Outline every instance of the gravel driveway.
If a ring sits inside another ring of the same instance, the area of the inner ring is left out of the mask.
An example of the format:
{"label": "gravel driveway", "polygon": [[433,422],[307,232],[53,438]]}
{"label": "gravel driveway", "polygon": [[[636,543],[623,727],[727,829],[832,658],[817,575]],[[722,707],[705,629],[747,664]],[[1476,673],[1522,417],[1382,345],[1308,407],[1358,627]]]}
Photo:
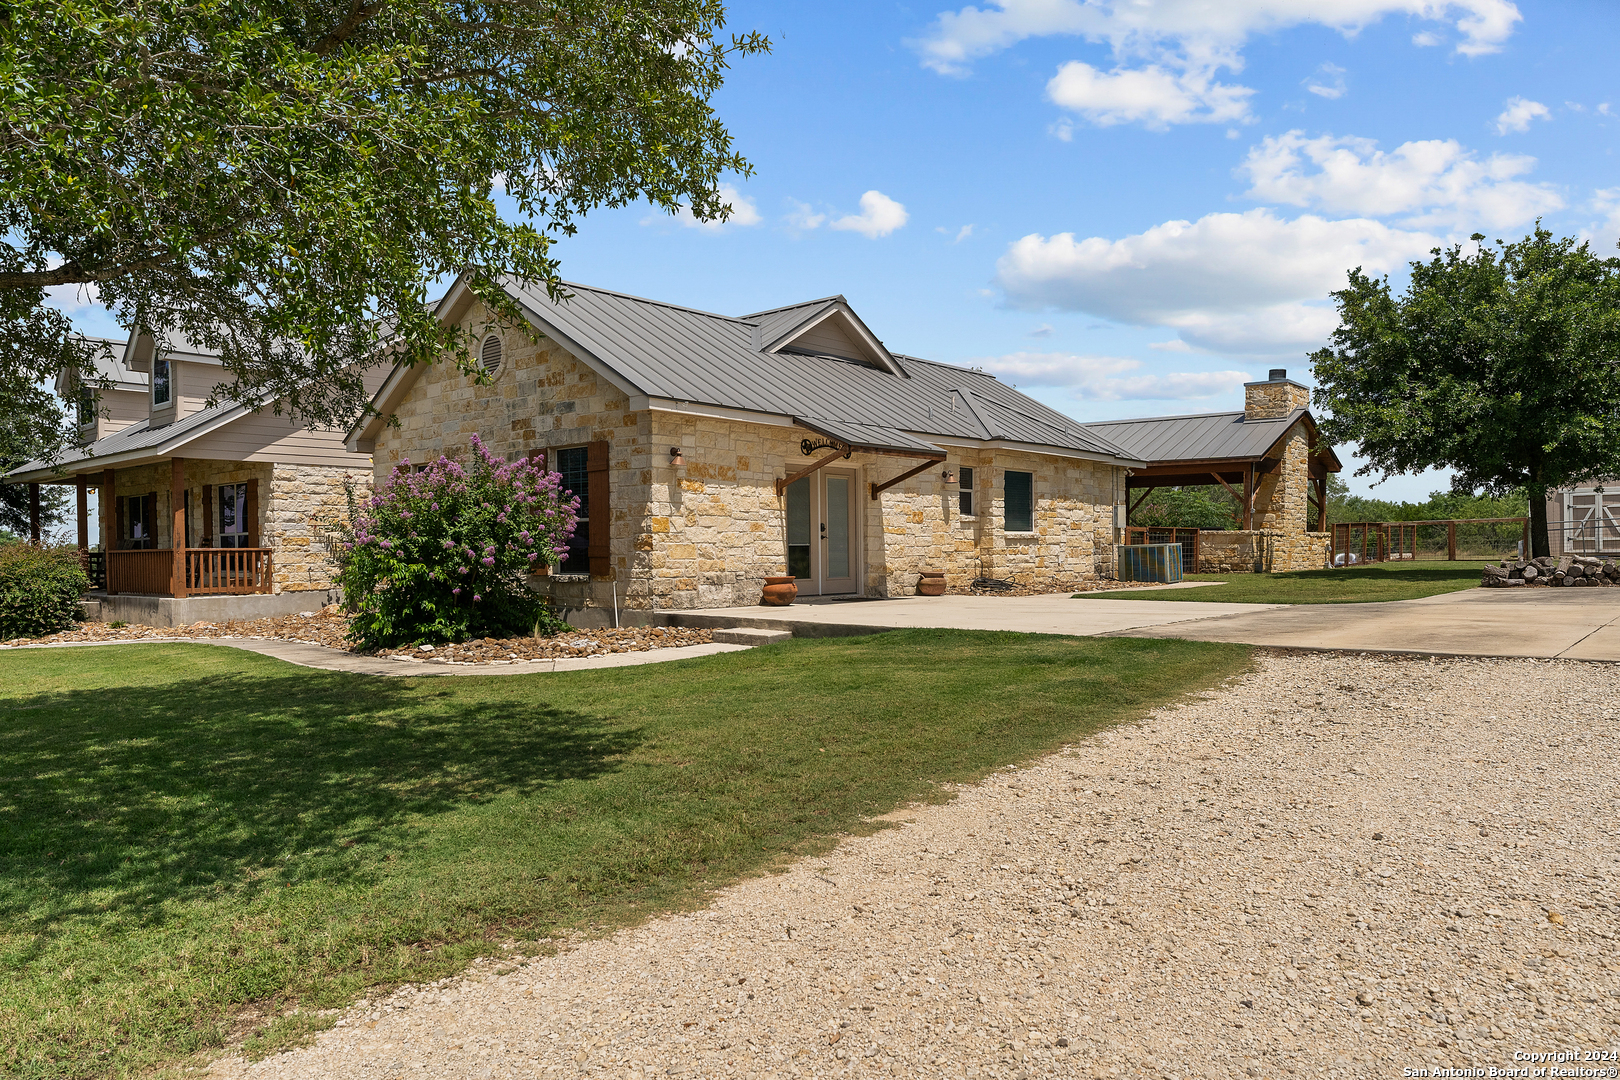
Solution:
{"label": "gravel driveway", "polygon": [[[1019,770],[1006,770],[947,804],[896,815],[908,823],[723,892],[710,907],[531,960],[508,957],[441,984],[410,988],[351,1010],[313,1046],[250,1065],[233,1058],[215,1064],[216,1075],[263,1078],[780,1076],[1401,1077],[1403,1068],[1514,1066],[1514,1053],[1620,1050],[1620,668],[1571,662],[1446,660],[1267,654],[1246,678]],[[1610,1061],[1563,1063],[1613,1075]]]}

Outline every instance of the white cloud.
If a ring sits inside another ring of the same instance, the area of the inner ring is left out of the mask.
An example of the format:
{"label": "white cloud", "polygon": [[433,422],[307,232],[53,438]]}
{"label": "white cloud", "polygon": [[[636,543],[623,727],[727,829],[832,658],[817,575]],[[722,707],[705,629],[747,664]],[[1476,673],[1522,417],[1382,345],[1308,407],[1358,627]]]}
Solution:
{"label": "white cloud", "polygon": [[1506,109],[1495,118],[1495,127],[1498,135],[1527,132],[1535,119],[1550,119],[1550,111],[1546,105],[1522,97],[1516,96],[1506,101]]}
{"label": "white cloud", "polygon": [[1192,351],[1191,347],[1185,342],[1178,338],[1165,341],[1149,343],[1148,348],[1159,351],[1185,353]]}
{"label": "white cloud", "polygon": [[792,209],[784,218],[790,229],[808,231],[819,227],[827,220],[827,214],[815,212],[810,204],[788,199]]}
{"label": "white cloud", "polygon": [[1081,399],[1112,401],[1129,399],[1180,400],[1208,397],[1233,391],[1251,379],[1248,373],[1237,371],[1155,373],[1143,370],[1143,360],[1127,358],[1064,353],[1019,352],[1002,356],[977,360],[977,364],[1007,381],[1018,384],[1066,388]]}
{"label": "white cloud", "polygon": [[1139,122],[1156,131],[1177,123],[1223,123],[1249,120],[1248,98],[1255,92],[1249,88],[1215,82],[1213,66],[1186,67],[1179,72],[1154,63],[1137,69],[1117,67],[1107,74],[1078,60],[1063,64],[1047,86],[1048,97],[1056,104],[1075,111],[1099,126]]}
{"label": "white cloud", "polygon": [[[724,221],[713,219],[706,221],[697,219],[688,205],[681,205],[673,216],[674,220],[685,227],[717,232],[726,227],[757,225],[763,220],[754,202],[739,192],[732,184],[721,184],[717,189],[722,199],[732,209],[729,218]],[[652,214],[640,220],[643,225],[654,224],[668,219],[665,215]]]}
{"label": "white cloud", "polygon": [[1566,202],[1551,186],[1518,179],[1536,166],[1533,156],[1494,154],[1482,161],[1455,140],[1412,141],[1385,153],[1373,140],[1326,135],[1310,139],[1298,130],[1267,138],[1253,148],[1237,172],[1252,183],[1247,195],[1257,200],[1360,216],[1401,216],[1405,224],[1428,228],[1448,226],[1467,232],[1479,227],[1508,228],[1563,208]]}
{"label": "white cloud", "polygon": [[94,283],[49,286],[44,289],[46,306],[53,307],[71,315],[91,310],[102,311],[99,295],[99,286]]}
{"label": "white cloud", "polygon": [[1440,45],[1443,39],[1438,34],[1428,31],[1423,31],[1413,35],[1411,40],[1413,44],[1419,47],[1434,47]]}
{"label": "white cloud", "polygon": [[1347,70],[1331,63],[1324,63],[1313,77],[1304,80],[1304,84],[1310,93],[1331,100],[1335,100],[1343,96],[1347,90],[1344,76]]}
{"label": "white cloud", "polygon": [[1364,218],[1329,220],[1311,214],[1285,221],[1266,208],[1242,213],[1213,213],[1195,222],[1171,221],[1117,240],[1031,234],[1011,244],[997,264],[997,281],[1009,306],[1027,310],[1081,311],[1131,325],[1171,327],[1192,347],[1259,356],[1297,352],[1322,345],[1337,321],[1327,294],[1345,285],[1347,269],[1359,266],[1372,273],[1389,272],[1441,243],[1439,236],[1404,230]]}
{"label": "white cloud", "polygon": [[1221,52],[1234,53],[1249,37],[1304,24],[1323,25],[1348,36],[1391,15],[1404,15],[1450,25],[1462,35],[1456,51],[1471,57],[1499,51],[1522,17],[1510,0],[1223,0],[1217,4],[1202,0],[990,0],[983,8],[972,6],[940,13],[924,37],[909,42],[927,67],[945,74],[963,74],[970,62],[1036,36],[1069,35],[1112,46],[1117,55],[1158,55],[1168,46],[1192,61]]}
{"label": "white cloud", "polygon": [[1061,117],[1047,128],[1048,133],[1061,141],[1066,142],[1072,141],[1074,128],[1073,121],[1066,117]]}
{"label": "white cloud", "polygon": [[829,224],[831,229],[857,232],[871,239],[883,237],[904,226],[909,219],[909,214],[902,204],[876,190],[869,190],[860,197],[861,213],[838,218]]}
{"label": "white cloud", "polygon": [[1614,115],[1611,111],[1611,104],[1607,102],[1599,104],[1595,110],[1598,115],[1609,116]]}

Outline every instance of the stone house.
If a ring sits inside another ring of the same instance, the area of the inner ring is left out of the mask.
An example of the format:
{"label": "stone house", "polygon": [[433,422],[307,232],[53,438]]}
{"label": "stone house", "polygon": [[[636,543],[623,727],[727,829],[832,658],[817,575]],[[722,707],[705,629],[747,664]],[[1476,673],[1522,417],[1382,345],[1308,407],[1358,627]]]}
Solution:
{"label": "stone house", "polygon": [[377,414],[350,429],[348,447],[373,457],[379,482],[397,467],[466,452],[474,433],[498,456],[541,456],[583,500],[581,524],[566,562],[533,583],[582,625],[609,620],[611,607],[633,612],[756,604],[765,576],[793,574],[804,596],[886,597],[912,594],[922,569],[941,569],[952,586],[991,576],[1054,589],[1112,574],[1116,511],[1126,492],[1126,470],[1144,463],[1093,431],[979,371],[893,353],[839,295],[735,318],[571,284],[564,303],[513,281],[503,286],[525,315],[525,326],[502,326],[462,281],[437,306],[438,317],[465,328],[489,377],[486,386],[448,364],[395,367],[372,402]]}
{"label": "stone house", "polygon": [[1331,445],[1321,440],[1309,408],[1310,388],[1288,377],[1285,369],[1273,369],[1268,380],[1245,384],[1244,411],[1115,421],[1087,425],[1132,455],[1145,459],[1147,466],[1134,470],[1127,484],[1136,507],[1155,487],[1209,485],[1212,479],[1224,486],[1238,503],[1241,529],[1199,532],[1198,571],[1222,573],[1320,569],[1326,567],[1330,540],[1327,519],[1326,476],[1343,468]]}
{"label": "stone house", "polygon": [[[346,515],[348,484],[369,495],[372,462],[345,449],[342,432],[317,430],[273,411],[272,402],[207,406],[206,399],[225,374],[218,356],[183,341],[160,343],[139,330],[122,343],[110,342],[96,372],[111,381],[110,389],[59,383],[57,390],[79,412],[80,444],[56,463],[34,461],[11,472],[4,481],[34,485],[51,483],[77,487],[80,549],[86,551],[102,619],[161,625],[284,614],[321,606],[335,598],[326,531]],[[93,544],[87,527],[90,494],[96,497],[101,534]],[[370,385],[379,385],[387,369],[378,366]]]}

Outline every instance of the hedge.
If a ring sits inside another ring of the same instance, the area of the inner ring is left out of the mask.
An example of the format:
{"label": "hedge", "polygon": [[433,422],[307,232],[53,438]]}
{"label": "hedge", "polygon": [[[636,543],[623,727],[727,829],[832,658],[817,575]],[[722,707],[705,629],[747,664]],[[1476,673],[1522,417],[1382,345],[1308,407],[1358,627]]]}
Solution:
{"label": "hedge", "polygon": [[80,616],[80,598],[89,586],[77,549],[69,546],[47,546],[31,543],[17,542],[0,544],[0,640],[47,635],[71,627]]}

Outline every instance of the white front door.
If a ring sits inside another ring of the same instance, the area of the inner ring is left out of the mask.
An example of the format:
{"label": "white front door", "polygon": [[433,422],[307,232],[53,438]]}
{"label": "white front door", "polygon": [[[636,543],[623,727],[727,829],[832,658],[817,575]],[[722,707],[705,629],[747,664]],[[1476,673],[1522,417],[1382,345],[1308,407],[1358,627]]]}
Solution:
{"label": "white front door", "polygon": [[827,468],[789,484],[785,492],[787,564],[803,595],[855,594],[861,570],[858,520],[857,477],[856,471]]}

